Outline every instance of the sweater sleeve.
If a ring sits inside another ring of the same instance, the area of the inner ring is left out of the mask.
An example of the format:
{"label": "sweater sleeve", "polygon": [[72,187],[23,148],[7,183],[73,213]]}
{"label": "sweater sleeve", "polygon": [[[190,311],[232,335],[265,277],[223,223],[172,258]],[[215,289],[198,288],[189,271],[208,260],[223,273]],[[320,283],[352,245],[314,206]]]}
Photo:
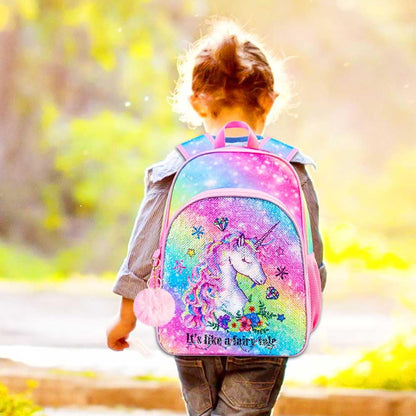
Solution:
{"label": "sweater sleeve", "polygon": [[170,187],[176,172],[183,163],[184,159],[178,151],[174,150],[168,154],[164,160],[153,165],[146,170],[145,177],[145,195],[138,211],[128,245],[126,256],[118,272],[115,284],[114,283],[113,292],[129,299],[134,299],[138,292],[146,288],[152,267],[152,258],[154,251],[158,248],[161,230],[164,211]]}
{"label": "sweater sleeve", "polygon": [[164,178],[156,183],[150,182],[147,187],[145,196],[141,204],[137,215],[129,242],[126,256],[119,270],[115,284],[113,288],[113,292],[129,299],[134,299],[138,292],[146,288],[152,266],[152,256],[154,251],[158,248],[164,209],[169,189],[174,175]]}

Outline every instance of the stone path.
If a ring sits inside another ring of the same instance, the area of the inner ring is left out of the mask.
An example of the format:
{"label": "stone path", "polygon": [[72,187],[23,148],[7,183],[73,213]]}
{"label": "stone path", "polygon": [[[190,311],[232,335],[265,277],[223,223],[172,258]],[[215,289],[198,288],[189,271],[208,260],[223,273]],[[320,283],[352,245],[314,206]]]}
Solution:
{"label": "stone path", "polygon": [[101,407],[89,407],[87,408],[45,408],[43,412],[47,416],[185,416],[185,413],[177,413],[159,410],[137,410],[105,408]]}
{"label": "stone path", "polygon": [[[148,357],[136,351],[114,352],[107,349],[105,343],[105,333],[107,324],[118,309],[119,297],[111,293],[111,282],[99,281],[92,283],[89,279],[79,281],[74,287],[46,288],[8,284],[0,286],[0,357],[13,359],[33,366],[54,367],[77,371],[104,371],[127,375],[154,375],[158,377],[176,377],[176,370],[172,359],[161,352],[156,343],[153,329],[144,325],[138,325],[132,337],[140,340],[151,353]],[[392,314],[393,305],[369,298],[355,298],[324,304],[324,313],[318,328],[311,338],[307,353],[289,362],[286,379],[304,382],[308,382],[318,375],[331,373],[348,365],[358,357],[362,350],[375,347],[390,339],[396,328],[396,321]]]}
{"label": "stone path", "polygon": [[[111,293],[112,281],[97,281],[93,283],[86,279],[84,284],[81,278],[76,284],[62,287],[38,288],[21,284],[0,284],[0,345],[25,345],[55,347],[64,347],[101,348],[105,347],[105,331],[108,323],[118,310],[120,297]],[[322,318],[317,330],[312,336],[308,351],[312,353],[327,353],[329,349],[336,351],[374,347],[389,339],[394,332],[396,323],[392,314],[396,305],[384,301],[375,297],[357,297],[331,301],[325,300]],[[155,347],[154,329],[143,325],[135,331],[149,348]]]}

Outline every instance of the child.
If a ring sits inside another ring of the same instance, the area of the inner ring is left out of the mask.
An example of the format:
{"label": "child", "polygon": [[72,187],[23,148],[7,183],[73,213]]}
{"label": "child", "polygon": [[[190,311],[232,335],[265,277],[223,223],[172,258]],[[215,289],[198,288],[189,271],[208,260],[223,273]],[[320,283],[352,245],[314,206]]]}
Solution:
{"label": "child", "polygon": [[[274,89],[274,74],[263,51],[234,25],[226,22],[226,30],[215,25],[210,35],[200,40],[183,63],[180,82],[177,89],[175,107],[181,114],[181,120],[195,123],[194,114],[203,122],[206,131],[215,135],[228,121],[239,120],[246,122],[256,134],[261,135],[264,129],[266,120],[278,95]],[[278,357],[202,357],[182,356],[175,358],[189,415],[270,415],[283,381],[287,358]],[[127,338],[135,326],[136,320],[133,310],[133,301],[138,292],[145,288],[152,266],[151,262],[152,256],[158,245],[164,207],[174,174],[185,160],[176,149],[163,161],[149,168],[146,173],[146,194],[138,214],[128,248],[128,253],[121,268],[113,291],[122,296],[120,312],[108,330],[108,347],[119,351],[129,347]],[[291,162],[300,179],[310,213],[315,257],[320,268],[322,289],[325,283],[326,273],[322,260],[322,244],[318,229],[318,206],[315,192],[304,165],[312,162],[299,152]],[[194,113],[189,113],[186,108],[187,103],[191,103]],[[233,145],[245,139],[232,137]]]}

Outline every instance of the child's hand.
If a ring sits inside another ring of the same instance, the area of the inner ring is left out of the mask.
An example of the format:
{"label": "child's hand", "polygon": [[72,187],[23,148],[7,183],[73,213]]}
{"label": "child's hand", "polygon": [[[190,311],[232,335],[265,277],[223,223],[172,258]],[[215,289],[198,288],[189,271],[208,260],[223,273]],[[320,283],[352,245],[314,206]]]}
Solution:
{"label": "child's hand", "polygon": [[110,349],[117,351],[121,351],[130,346],[127,340],[128,336],[132,332],[136,325],[136,318],[133,311],[133,301],[129,299],[123,298],[119,314],[115,318],[109,326],[107,330],[107,344]]}

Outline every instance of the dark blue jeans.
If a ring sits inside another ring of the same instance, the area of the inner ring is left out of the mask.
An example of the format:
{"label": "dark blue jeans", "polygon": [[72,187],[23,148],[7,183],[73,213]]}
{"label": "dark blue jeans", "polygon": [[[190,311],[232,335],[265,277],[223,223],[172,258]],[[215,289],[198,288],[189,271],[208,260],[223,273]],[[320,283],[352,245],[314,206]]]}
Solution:
{"label": "dark blue jeans", "polygon": [[175,358],[182,387],[182,391],[187,407],[189,416],[224,416],[228,415],[241,416],[266,416],[271,414],[283,381],[287,358],[271,357],[203,357],[180,356]]}

